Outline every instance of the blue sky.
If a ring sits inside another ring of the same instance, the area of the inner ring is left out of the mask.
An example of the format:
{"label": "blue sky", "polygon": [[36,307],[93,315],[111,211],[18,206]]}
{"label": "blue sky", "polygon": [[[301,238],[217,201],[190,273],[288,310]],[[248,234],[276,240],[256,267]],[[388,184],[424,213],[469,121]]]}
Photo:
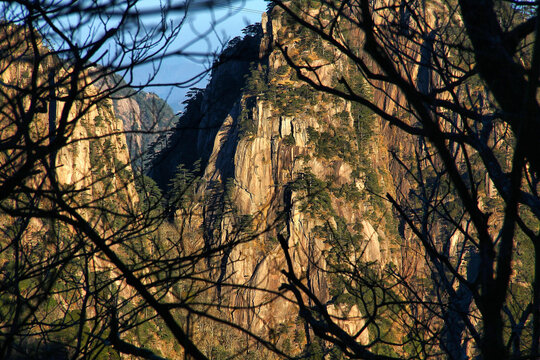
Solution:
{"label": "blue sky", "polygon": [[[231,4],[226,3],[222,6],[210,10],[200,10],[188,14],[188,20],[174,46],[182,47],[194,39],[199,39],[188,47],[187,51],[209,53],[218,52],[224,42],[242,34],[241,30],[249,24],[260,22],[262,14],[266,9],[268,3],[263,0],[246,0],[235,2]],[[210,59],[200,58],[189,59],[185,57],[175,56],[167,58],[162,64],[153,83],[169,83],[177,81],[183,81],[205,70],[210,65]],[[155,93],[166,100],[176,112],[183,108],[182,102],[189,88],[178,88],[170,86],[162,86],[158,87],[149,87],[144,90]],[[151,64],[137,69],[136,75],[143,83],[153,71]],[[207,79],[190,86],[194,87],[202,87],[206,85]],[[209,35],[201,39],[197,33],[204,33],[214,29]]]}
{"label": "blue sky", "polygon": [[[230,39],[242,35],[241,30],[249,24],[259,22],[268,4],[265,0],[139,0],[136,9],[154,11],[155,16],[149,13],[138,19],[147,30],[160,25],[159,10],[161,6],[190,4],[193,11],[189,10],[179,35],[169,48],[170,51],[180,50],[193,53],[218,54]],[[60,11],[56,14],[55,25],[71,37],[71,40],[83,46],[101,37],[106,28],[114,27],[115,17],[96,17],[94,13],[76,12],[71,13],[71,8],[62,8],[62,0],[55,1],[53,6],[59,6]],[[212,61],[212,56],[194,58],[190,59],[184,56],[169,56],[160,65],[156,77],[152,80],[152,84],[179,83],[187,80],[209,68]],[[189,87],[205,87],[207,79],[189,84],[182,88],[170,86],[148,87],[144,90],[154,92],[164,99],[177,111],[183,108],[182,102]],[[26,6],[7,2],[0,5],[0,19],[5,17],[13,21],[25,21],[27,13]],[[146,64],[135,69],[133,85],[147,84],[149,78],[155,71],[155,64]],[[43,22],[43,33],[48,35],[47,40],[52,48],[67,50],[65,40]],[[105,59],[105,63],[116,63],[114,57],[118,52],[104,45],[102,51],[96,55],[97,61],[102,63],[101,58]],[[89,0],[81,3],[91,7],[110,3],[115,5],[111,9],[123,10],[122,0],[111,1],[107,0]],[[173,25],[179,23],[185,13],[181,11],[172,11],[167,14],[167,22],[172,21]],[[139,40],[145,33],[130,34],[135,28],[127,27],[122,35],[126,37],[128,45],[132,35]],[[209,2],[215,5],[211,8],[202,7]],[[109,46],[115,46],[115,42],[111,41]]]}

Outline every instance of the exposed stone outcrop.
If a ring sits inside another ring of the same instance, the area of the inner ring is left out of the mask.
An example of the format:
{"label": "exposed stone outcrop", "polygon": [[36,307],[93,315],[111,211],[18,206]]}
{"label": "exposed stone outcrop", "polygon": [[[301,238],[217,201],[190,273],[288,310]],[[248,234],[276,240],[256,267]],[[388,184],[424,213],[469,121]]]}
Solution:
{"label": "exposed stone outcrop", "polygon": [[[24,326],[12,333],[15,348],[7,358],[65,358],[77,356],[68,345],[63,349],[62,344],[75,344],[77,329],[99,327],[99,307],[95,299],[103,296],[105,287],[115,288],[118,298],[135,298],[134,293],[118,275],[120,271],[99,251],[98,238],[121,256],[125,256],[127,246],[140,245],[146,239],[134,238],[138,224],[133,220],[140,212],[123,125],[115,115],[112,101],[102,95],[86,72],[74,69],[49,52],[38,36],[31,42],[24,27],[8,27],[0,36],[7,36],[14,44],[0,61],[0,82],[3,88],[0,97],[0,141],[3,145],[0,154],[0,181],[6,191],[2,193],[0,214],[2,255],[0,261],[0,281],[3,285],[1,321],[3,327]],[[58,336],[58,329],[68,329],[63,336]],[[11,188],[3,185],[16,180]],[[27,323],[26,311],[33,318]],[[24,309],[17,316],[15,308]],[[10,44],[4,37],[0,42]]]}
{"label": "exposed stone outcrop", "polygon": [[[239,49],[256,45],[260,58],[249,66],[247,61],[227,63],[216,70],[208,87],[194,95],[165,151],[158,157],[151,174],[164,187],[172,176],[172,168],[181,163],[193,169],[195,160],[201,159],[202,184],[197,191],[204,207],[202,224],[205,229],[205,243],[212,245],[226,243],[235,232],[235,216],[250,216],[253,233],[261,235],[223,255],[221,271],[215,278],[251,287],[276,291],[285,280],[281,272],[287,265],[276,236],[286,237],[297,274],[323,302],[329,302],[329,311],[337,317],[347,314],[352,321],[339,320],[352,334],[363,328],[360,308],[339,304],[338,296],[332,296],[334,286],[325,272],[337,264],[332,261],[333,241],[331,233],[337,232],[356,240],[343,246],[350,248],[349,262],[376,263],[379,269],[389,262],[399,263],[399,257],[395,251],[398,238],[397,226],[389,206],[377,200],[378,193],[394,192],[383,126],[372,115],[344,101],[314,93],[297,81],[281,55],[272,45],[277,40],[295,44],[301,41],[283,22],[284,17],[274,16],[270,20],[264,15],[261,37],[248,37],[237,45]],[[229,291],[220,288],[218,295],[227,304],[251,309],[234,311],[230,317],[258,333],[265,333],[280,323],[293,327],[296,316],[293,304],[282,297],[270,301],[268,293],[246,289]],[[340,60],[331,64],[323,59],[314,58],[314,63],[321,66],[318,74],[323,81],[332,83],[340,71],[345,71],[347,64]],[[359,336],[361,342],[369,341],[369,333],[366,327]],[[324,46],[320,45],[320,56],[330,56]],[[303,48],[291,46],[291,56],[302,56],[294,50]],[[228,213],[223,211],[224,206],[233,209]]]}
{"label": "exposed stone outcrop", "polygon": [[114,89],[114,94],[110,97],[114,108],[114,115],[122,122],[132,165],[137,169],[146,171],[143,167],[147,161],[151,160],[156,153],[162,150],[171,129],[174,123],[178,120],[171,107],[162,99],[155,94],[133,89],[118,75],[102,75],[97,68],[95,77],[98,77],[96,85],[100,91],[105,90],[109,91]]}
{"label": "exposed stone outcrop", "polygon": [[232,116],[237,117],[239,109],[237,102],[241,99],[241,91],[245,83],[245,78],[249,73],[251,64],[259,61],[259,50],[260,34],[247,35],[244,40],[226,49],[217,61],[219,65],[213,70],[210,82],[205,90],[195,89],[189,94],[190,100],[187,105],[184,114],[177,123],[175,131],[167,140],[167,146],[155,159],[149,173],[163,189],[167,188],[169,180],[174,176],[176,168],[179,164],[183,164],[189,169],[194,169],[195,163],[200,159],[202,168],[205,167],[212,152],[215,137],[230,111]]}

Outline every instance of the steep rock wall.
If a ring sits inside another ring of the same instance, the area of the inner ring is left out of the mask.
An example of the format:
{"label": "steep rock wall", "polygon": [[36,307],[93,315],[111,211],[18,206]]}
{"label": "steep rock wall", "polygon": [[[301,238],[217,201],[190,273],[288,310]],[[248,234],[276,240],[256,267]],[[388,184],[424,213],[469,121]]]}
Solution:
{"label": "steep rock wall", "polygon": [[[223,244],[234,234],[235,216],[248,216],[253,232],[260,235],[223,255],[221,273],[215,273],[216,279],[225,279],[229,282],[276,291],[285,280],[280,271],[286,267],[282,250],[276,238],[281,235],[287,240],[298,276],[307,280],[308,286],[323,302],[330,301],[334,303],[329,309],[335,315],[350,315],[357,320],[345,325],[353,334],[363,327],[360,308],[339,303],[335,287],[326,272],[336,265],[331,253],[340,245],[350,249],[348,259],[352,262],[376,263],[380,269],[390,262],[400,265],[398,224],[390,207],[378,198],[387,192],[394,193],[388,146],[398,146],[400,139],[393,138],[397,144],[390,144],[384,138],[387,134],[381,122],[365,109],[332,97],[316,93],[298,81],[280,53],[271,46],[277,41],[288,44],[294,57],[308,56],[320,66],[319,77],[329,83],[335,82],[340,71],[347,71],[347,63],[338,59],[322,44],[311,44],[317,51],[312,54],[306,44],[312,40],[298,29],[291,28],[283,16],[274,14],[270,19],[264,14],[261,38],[248,38],[250,46],[257,45],[259,59],[248,66],[247,61],[218,67],[207,89],[194,95],[169,146],[153,165],[152,176],[164,186],[172,176],[171,169],[181,163],[192,169],[196,159],[201,159],[202,184],[197,191],[203,207],[201,221],[207,246]],[[252,290],[229,290],[219,288],[216,296],[231,305],[242,307],[251,306],[255,310],[237,310],[231,317],[257,333],[264,333],[281,323],[298,328],[295,322],[295,307],[287,300],[278,298],[270,302],[267,292]],[[211,111],[214,100],[231,81],[230,76],[248,76],[235,85],[216,111]],[[361,341],[368,342],[369,334],[366,328],[360,336]],[[340,240],[332,239],[331,233],[344,233]],[[363,87],[359,78],[357,86]]]}
{"label": "steep rock wall", "polygon": [[148,174],[155,179],[162,189],[167,189],[170,181],[175,174],[177,165],[181,164],[194,171],[196,163],[200,159],[200,167],[205,168],[212,150],[214,139],[223,122],[241,96],[241,91],[245,82],[245,77],[249,72],[251,63],[259,61],[259,50],[260,34],[253,34],[247,36],[240,42],[228,47],[217,61],[211,75],[211,80],[205,90],[194,89],[188,94],[189,98],[184,114],[177,123],[175,131],[166,141],[166,147],[156,157]]}
{"label": "steep rock wall", "polygon": [[[25,27],[7,26],[0,36],[7,36],[14,44],[0,61],[0,80],[4,88],[0,96],[0,141],[3,145],[0,154],[0,182],[5,190],[5,184],[16,179],[14,186],[1,194],[0,281],[5,288],[0,295],[2,327],[23,323],[22,330],[13,331],[14,348],[8,358],[66,358],[75,356],[70,345],[77,343],[77,330],[98,328],[108,321],[100,315],[99,297],[106,296],[103,284],[108,282],[120,298],[134,298],[134,293],[118,277],[118,270],[100,253],[86,230],[90,229],[122,257],[126,255],[125,247],[144,242],[129,235],[138,225],[131,221],[139,212],[139,201],[134,182],[123,124],[115,115],[112,101],[102,96],[87,73],[75,70],[50,53],[37,35],[34,44],[28,40]],[[103,353],[112,353],[112,347],[107,346]],[[53,147],[57,139],[59,149]]]}

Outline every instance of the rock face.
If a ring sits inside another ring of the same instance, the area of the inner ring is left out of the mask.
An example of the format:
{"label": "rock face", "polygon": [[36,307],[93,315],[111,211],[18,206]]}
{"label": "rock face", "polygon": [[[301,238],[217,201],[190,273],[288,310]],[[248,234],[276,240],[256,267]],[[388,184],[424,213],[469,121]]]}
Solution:
{"label": "rock face", "polygon": [[[119,194],[124,201],[121,203],[131,206],[138,201],[134,186],[129,154],[123,124],[116,116],[111,99],[100,99],[98,87],[88,84],[92,81],[87,77],[80,75],[80,83],[85,92],[80,96],[86,100],[76,100],[65,120],[67,123],[64,135],[68,138],[67,144],[58,151],[52,164],[56,166],[56,178],[60,186],[68,188],[72,191],[83,192],[92,199],[98,199],[111,194]],[[19,114],[8,114],[12,108],[7,105],[11,96],[16,96],[18,92],[24,105],[28,107],[30,99],[20,95],[25,93],[30,86],[30,81],[33,76],[37,78],[38,85],[44,88],[47,81],[54,83],[65,76],[63,69],[49,60],[40,65],[39,74],[33,74],[31,64],[21,61],[10,62],[0,62],[0,80],[14,90],[5,92],[2,96],[3,104],[2,108],[4,112],[0,118],[2,129],[0,136],[2,140],[20,141],[24,145],[23,140],[14,135],[20,125],[18,121]],[[41,107],[30,120],[31,135],[37,143],[49,144],[49,134],[59,126],[57,122],[66,104],[60,100],[50,101],[47,97],[42,102]],[[19,165],[3,153],[0,157],[3,167]],[[57,84],[56,95],[60,99],[62,98],[63,84]],[[19,51],[28,56],[30,50],[22,48],[14,51],[15,55]],[[38,170],[36,178],[31,181],[39,182],[42,175]],[[49,69],[56,69],[53,78],[48,73]],[[11,156],[18,157],[17,149]],[[40,47],[40,51],[47,52],[46,48]],[[9,170],[4,170],[9,176]]]}
{"label": "rock face", "polygon": [[[7,37],[15,43],[0,61],[0,81],[5,88],[0,94],[0,140],[2,147],[0,154],[0,182],[5,190],[0,197],[0,216],[1,231],[0,282],[5,286],[0,295],[0,316],[3,328],[22,322],[25,329],[13,332],[15,348],[7,358],[68,358],[68,349],[62,357],[62,345],[49,347],[52,343],[76,344],[77,327],[89,329],[87,320],[64,321],[77,311],[77,318],[92,317],[99,313],[99,309],[90,297],[98,294],[87,281],[91,276],[95,285],[102,280],[113,282],[120,288],[123,282],[115,280],[114,268],[108,259],[97,254],[89,236],[85,237],[83,227],[90,230],[117,252],[121,246],[135,244],[124,235],[125,242],[118,240],[123,229],[136,230],[131,214],[136,214],[139,206],[123,125],[115,115],[112,101],[101,95],[86,72],[74,70],[50,53],[36,35],[36,46],[29,46],[26,41],[15,41],[28,35],[24,27],[14,26],[7,31],[4,23],[0,41],[5,46]],[[67,329],[67,337],[44,336],[40,339],[40,334],[54,334],[59,327]],[[26,322],[25,315],[17,314],[16,307],[25,308],[35,320]],[[116,293],[127,298],[134,296],[124,287]],[[26,273],[23,293],[17,289],[22,283],[18,273]],[[15,261],[19,257],[25,257],[23,262]],[[14,185],[6,188],[11,181]]]}
{"label": "rock face", "polygon": [[130,163],[130,159],[122,122],[116,117],[110,100],[104,100],[101,104],[91,107],[87,114],[74,127],[71,139],[72,144],[62,148],[57,155],[56,162],[59,166],[57,172],[58,180],[66,186],[72,185],[77,189],[90,189],[92,198],[96,199],[118,194],[119,198],[132,205],[138,201],[136,192],[133,183],[133,178]]}
{"label": "rock face", "polygon": [[214,140],[218,131],[229,114],[235,118],[239,116],[240,108],[238,102],[242,95],[242,89],[245,83],[245,78],[249,73],[251,64],[259,60],[258,50],[261,34],[254,33],[245,37],[243,41],[235,43],[227,48],[217,61],[219,64],[212,73],[212,77],[206,90],[194,89],[189,94],[190,99],[187,104],[184,117],[182,116],[176,126],[175,132],[167,140],[167,146],[155,159],[149,173],[158,183],[162,188],[166,188],[170,179],[174,176],[177,165],[182,164],[191,170],[199,159],[203,168],[207,165],[213,146]]}
{"label": "rock face", "polygon": [[124,80],[117,75],[108,75],[98,81],[100,87],[114,87],[118,89],[111,98],[114,109],[114,115],[122,122],[125,133],[126,140],[132,165],[138,169],[142,169],[147,161],[151,159],[155,154],[161,150],[159,144],[164,143],[168,132],[174,123],[178,120],[172,109],[163,99],[159,98],[156,94],[134,89],[128,86]]}
{"label": "rock face", "polygon": [[[250,58],[223,64],[213,73],[211,82],[205,90],[194,93],[174,135],[169,140],[169,145],[156,159],[150,174],[165,189],[173,175],[172,170],[180,164],[199,173],[203,180],[197,191],[203,208],[204,243],[210,246],[227,243],[234,234],[239,217],[249,218],[252,233],[259,234],[252,240],[237,246],[221,258],[221,273],[215,277],[251,287],[276,291],[285,280],[280,271],[286,268],[285,258],[277,237],[286,239],[297,277],[307,279],[308,287],[324,302],[331,302],[329,309],[336,316],[351,314],[352,318],[361,319],[361,310],[342,301],[345,296],[327,273],[341,261],[376,263],[379,269],[390,263],[398,264],[397,246],[399,242],[398,227],[390,208],[377,197],[381,194],[394,192],[387,151],[388,142],[383,139],[387,134],[379,121],[365,109],[342,100],[316,93],[298,81],[280,53],[271,46],[277,41],[288,44],[292,57],[308,56],[321,66],[319,77],[329,83],[335,82],[340,71],[347,71],[348,64],[340,60],[329,61],[324,58],[334,57],[323,44],[286,24],[283,16],[273,16],[270,21],[265,13],[259,34],[247,36],[226,51],[225,55],[250,50]],[[217,297],[234,306],[253,306],[256,310],[234,311],[231,318],[257,333],[264,333],[283,323],[292,332],[302,327],[295,323],[295,308],[285,299],[279,298],[269,302],[269,295],[263,291],[247,290],[229,292],[219,289]],[[342,325],[353,334],[362,329],[362,320]],[[364,329],[359,337],[364,343],[369,340],[368,330]],[[354,85],[361,89],[363,79]],[[316,49],[315,54],[309,54],[311,48]],[[346,252],[335,253],[339,247]]]}

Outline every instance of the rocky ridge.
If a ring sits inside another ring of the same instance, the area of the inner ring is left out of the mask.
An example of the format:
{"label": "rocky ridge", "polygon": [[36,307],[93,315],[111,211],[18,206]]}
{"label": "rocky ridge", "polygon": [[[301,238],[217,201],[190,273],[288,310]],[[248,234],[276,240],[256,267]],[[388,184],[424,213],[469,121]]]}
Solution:
{"label": "rocky ridge", "polygon": [[[345,315],[355,320],[342,325],[352,334],[362,330],[361,309],[348,303],[340,294],[336,280],[330,280],[326,271],[337,265],[332,254],[336,247],[346,246],[352,262],[376,263],[380,269],[390,263],[400,265],[398,222],[390,207],[378,198],[388,192],[395,193],[387,149],[391,146],[385,138],[389,132],[380,121],[367,110],[339,99],[316,93],[298,81],[293,70],[288,67],[281,53],[272,46],[277,42],[288,45],[289,55],[297,58],[307,56],[321,67],[319,74],[323,81],[335,83],[340,71],[347,71],[347,64],[300,28],[296,28],[275,10],[271,17],[264,13],[259,35],[246,37],[237,47],[257,46],[258,59],[227,64],[214,72],[207,88],[193,96],[168,147],[157,159],[150,174],[164,187],[172,176],[169,169],[180,163],[193,170],[195,161],[200,158],[201,183],[197,191],[203,210],[198,222],[204,227],[205,244],[224,244],[233,232],[233,215],[248,217],[254,233],[261,235],[223,255],[222,262],[227,264],[215,278],[226,278],[229,282],[277,291],[284,279],[280,272],[286,265],[277,237],[286,238],[299,276],[306,278],[312,291],[324,302],[333,302],[329,309],[334,315]],[[257,333],[267,333],[281,324],[291,333],[303,331],[302,325],[295,323],[294,309],[286,300],[277,299],[264,306],[258,306],[269,301],[267,293],[255,290],[223,291],[216,295],[229,304],[242,307],[251,305],[258,310],[235,311],[231,318]],[[209,102],[233,74],[239,83],[228,99],[215,110]],[[369,342],[369,330],[365,328],[360,336],[361,343]],[[185,146],[187,139],[197,139],[194,145]],[[341,240],[331,236],[336,233],[343,234]],[[355,85],[363,89],[361,78]],[[224,215],[223,207],[230,207],[230,211]]]}

